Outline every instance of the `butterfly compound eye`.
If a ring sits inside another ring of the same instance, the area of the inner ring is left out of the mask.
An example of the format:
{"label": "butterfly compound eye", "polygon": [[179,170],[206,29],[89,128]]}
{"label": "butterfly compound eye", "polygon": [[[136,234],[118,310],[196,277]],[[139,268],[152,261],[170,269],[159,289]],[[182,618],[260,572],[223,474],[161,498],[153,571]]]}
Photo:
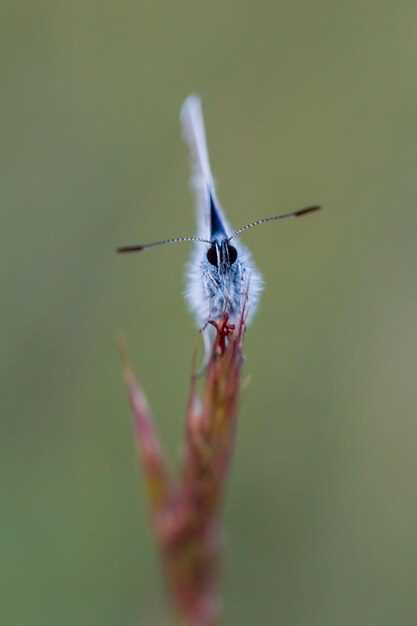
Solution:
{"label": "butterfly compound eye", "polygon": [[231,265],[234,264],[237,259],[237,255],[238,256],[236,248],[230,245],[228,245],[228,251],[229,261]]}
{"label": "butterfly compound eye", "polygon": [[215,266],[216,268],[218,265],[218,260],[216,247],[214,246],[215,245],[211,246],[207,252],[207,259],[211,265]]}

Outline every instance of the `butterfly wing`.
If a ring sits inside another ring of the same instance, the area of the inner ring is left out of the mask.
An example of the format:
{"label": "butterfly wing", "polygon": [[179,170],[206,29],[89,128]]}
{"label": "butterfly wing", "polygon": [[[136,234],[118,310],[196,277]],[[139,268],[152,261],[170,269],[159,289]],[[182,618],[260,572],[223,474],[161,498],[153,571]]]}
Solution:
{"label": "butterfly wing", "polygon": [[182,107],[180,117],[184,138],[189,147],[191,155],[192,175],[191,182],[195,192],[196,200],[197,224],[197,236],[211,240],[217,232],[231,233],[230,228],[217,199],[214,182],[210,167],[204,122],[200,98],[196,95],[190,95],[185,101]]}

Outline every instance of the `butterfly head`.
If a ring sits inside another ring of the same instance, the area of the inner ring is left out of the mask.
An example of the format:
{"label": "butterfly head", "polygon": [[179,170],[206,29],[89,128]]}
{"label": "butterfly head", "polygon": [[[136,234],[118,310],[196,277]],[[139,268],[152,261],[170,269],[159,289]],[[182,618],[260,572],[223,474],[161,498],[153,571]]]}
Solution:
{"label": "butterfly head", "polygon": [[224,274],[228,272],[237,260],[238,256],[237,248],[230,244],[228,237],[217,237],[211,244],[206,253],[207,259],[212,269],[216,268],[220,274]]}

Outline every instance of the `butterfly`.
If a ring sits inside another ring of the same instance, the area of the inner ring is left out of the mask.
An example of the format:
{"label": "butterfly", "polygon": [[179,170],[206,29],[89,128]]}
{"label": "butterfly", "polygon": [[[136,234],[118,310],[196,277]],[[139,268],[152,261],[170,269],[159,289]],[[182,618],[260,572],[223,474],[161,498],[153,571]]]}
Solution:
{"label": "butterfly", "polygon": [[125,246],[118,248],[118,253],[127,253],[147,250],[154,247],[181,242],[194,242],[193,250],[187,266],[185,298],[203,334],[205,344],[206,362],[209,355],[215,331],[210,322],[218,323],[225,314],[232,325],[238,323],[244,310],[247,325],[251,322],[256,310],[263,284],[263,278],[254,263],[248,249],[239,239],[238,235],[246,230],[263,223],[284,219],[299,217],[318,210],[320,207],[316,205],[291,213],[256,220],[236,230],[231,228],[218,199],[209,160],[204,122],[200,97],[191,94],[182,105],[180,119],[184,138],[189,147],[191,155],[192,174],[191,183],[195,193],[197,226],[196,236],[174,238],[143,245]]}

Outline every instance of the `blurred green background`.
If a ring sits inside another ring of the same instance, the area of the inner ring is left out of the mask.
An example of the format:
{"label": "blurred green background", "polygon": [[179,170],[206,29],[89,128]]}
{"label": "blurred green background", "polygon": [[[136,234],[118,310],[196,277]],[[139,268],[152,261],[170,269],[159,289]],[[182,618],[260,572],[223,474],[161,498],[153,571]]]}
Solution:
{"label": "blurred green background", "polygon": [[116,626],[155,623],[163,613],[164,592],[150,529],[143,485],[137,475],[129,409],[116,348],[116,332],[126,332],[134,365],[150,401],[173,468],[179,461],[189,371],[197,331],[182,299],[184,265],[190,251],[185,244],[125,258],[114,255],[115,246],[194,233],[187,150],[181,141],[178,114],[183,99],[194,90],[203,97],[211,158],[221,201],[235,227],[257,218],[321,202],[324,211],[303,220],[260,227],[243,235],[267,281],[259,313],[247,336],[245,372],[254,376],[241,413],[237,447],[226,507],[227,546],[224,571],[224,625],[413,626],[417,623],[417,355],[417,213],[416,204],[417,134],[417,6],[414,0],[397,2],[263,1],[98,2],[92,0],[23,2],[3,0],[0,6],[1,54],[0,58],[1,346],[1,544],[0,623],[9,626]]}

